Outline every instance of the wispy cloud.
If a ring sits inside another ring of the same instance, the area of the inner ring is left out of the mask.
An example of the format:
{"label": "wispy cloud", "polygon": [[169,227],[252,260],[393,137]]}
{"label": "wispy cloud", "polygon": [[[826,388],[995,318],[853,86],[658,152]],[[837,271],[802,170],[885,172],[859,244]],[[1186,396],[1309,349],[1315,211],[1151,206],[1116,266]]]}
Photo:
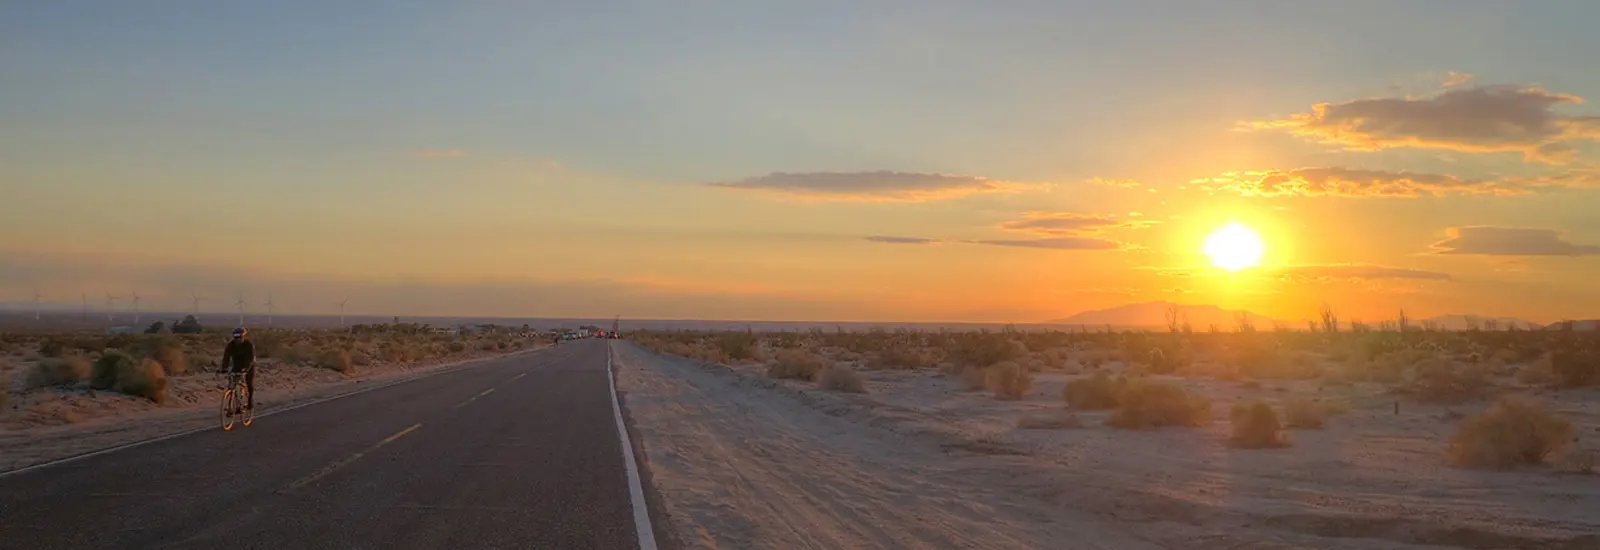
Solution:
{"label": "wispy cloud", "polygon": [[1286,170],[1240,171],[1190,181],[1207,190],[1229,192],[1247,196],[1277,197],[1282,196],[1383,197],[1412,198],[1426,196],[1465,195],[1510,196],[1526,195],[1549,188],[1590,186],[1600,180],[1580,171],[1556,177],[1486,180],[1462,178],[1452,175],[1403,171],[1391,171],[1336,167],[1312,167]]}
{"label": "wispy cloud", "polygon": [[1096,177],[1085,181],[1090,184],[1113,187],[1132,188],[1140,187],[1141,185],[1138,181],[1130,179],[1121,179]]}
{"label": "wispy cloud", "polygon": [[1475,80],[1475,75],[1468,73],[1463,73],[1452,71],[1447,71],[1442,86],[1446,88],[1451,88],[1465,85],[1470,83]]}
{"label": "wispy cloud", "polygon": [[1361,263],[1338,263],[1334,264],[1305,264],[1281,266],[1263,266],[1243,271],[1231,272],[1213,268],[1144,266],[1137,269],[1153,271],[1162,276],[1181,278],[1224,277],[1297,282],[1369,281],[1390,279],[1440,281],[1450,281],[1454,278],[1446,273],[1420,269]]}
{"label": "wispy cloud", "polygon": [[975,176],[879,171],[875,172],[847,172],[777,173],[731,182],[709,183],[717,187],[768,192],[794,198],[831,201],[883,202],[918,202],[956,198],[974,194],[1014,192],[1041,187],[1040,185],[998,181]]}
{"label": "wispy cloud", "polygon": [[1600,246],[1576,244],[1566,241],[1558,230],[1537,228],[1518,228],[1483,226],[1467,226],[1447,229],[1447,238],[1430,246],[1439,254],[1462,255],[1519,256],[1572,256],[1600,254]]}
{"label": "wispy cloud", "polygon": [[1072,213],[1028,212],[1020,219],[1003,222],[998,226],[1002,229],[1050,235],[1077,235],[1123,229],[1136,229],[1148,227],[1160,223],[1153,220],[1134,220],[1118,219],[1114,216]]}
{"label": "wispy cloud", "polygon": [[914,237],[907,237],[876,235],[864,237],[865,240],[873,242],[889,244],[902,244],[917,245],[936,244],[942,241],[937,239]]}
{"label": "wispy cloud", "polygon": [[997,246],[1031,248],[1058,250],[1115,250],[1127,248],[1123,243],[1105,239],[1090,237],[1050,237],[1048,238],[1012,240],[981,240],[965,241],[974,244]]}
{"label": "wispy cloud", "polygon": [[466,154],[460,149],[425,149],[416,151],[415,155],[423,158],[434,159],[441,159],[460,158]]}
{"label": "wispy cloud", "polygon": [[1400,147],[1442,149],[1472,152],[1520,152],[1526,160],[1556,163],[1570,161],[1574,154],[1573,141],[1600,138],[1600,116],[1566,116],[1553,111],[1556,106],[1582,104],[1582,97],[1550,92],[1535,86],[1496,85],[1452,88],[1423,98],[1370,98],[1313,105],[1311,112],[1292,115],[1287,119],[1243,123],[1244,128],[1285,130],[1293,134],[1352,150],[1371,151]]}

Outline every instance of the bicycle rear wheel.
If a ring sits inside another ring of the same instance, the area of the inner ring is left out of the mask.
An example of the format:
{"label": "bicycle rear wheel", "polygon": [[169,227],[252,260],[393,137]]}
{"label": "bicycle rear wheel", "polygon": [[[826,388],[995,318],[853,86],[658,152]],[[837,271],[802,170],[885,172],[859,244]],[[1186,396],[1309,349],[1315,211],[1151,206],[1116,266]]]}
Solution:
{"label": "bicycle rear wheel", "polygon": [[243,409],[242,418],[242,426],[249,426],[253,423],[255,411],[251,405],[251,391],[247,385],[240,384],[235,390],[236,399],[241,407],[249,407]]}
{"label": "bicycle rear wheel", "polygon": [[237,408],[237,393],[231,388],[223,391],[221,402],[221,426],[224,431],[228,431],[233,428],[235,421],[235,414],[234,412]]}

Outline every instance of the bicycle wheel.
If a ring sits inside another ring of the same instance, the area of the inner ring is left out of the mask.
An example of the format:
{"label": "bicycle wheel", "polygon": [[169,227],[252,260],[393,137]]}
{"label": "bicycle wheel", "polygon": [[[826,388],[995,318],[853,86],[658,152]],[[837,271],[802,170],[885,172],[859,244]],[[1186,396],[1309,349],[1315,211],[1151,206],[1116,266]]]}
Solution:
{"label": "bicycle wheel", "polygon": [[241,396],[236,398],[241,407],[249,407],[243,410],[242,423],[243,426],[249,426],[253,423],[254,415],[254,408],[249,406],[251,402],[251,391],[247,385],[241,384],[237,387],[235,394]]}
{"label": "bicycle wheel", "polygon": [[221,401],[221,426],[224,431],[228,431],[232,429],[234,424],[234,413],[237,401],[235,391],[231,388],[223,391]]}

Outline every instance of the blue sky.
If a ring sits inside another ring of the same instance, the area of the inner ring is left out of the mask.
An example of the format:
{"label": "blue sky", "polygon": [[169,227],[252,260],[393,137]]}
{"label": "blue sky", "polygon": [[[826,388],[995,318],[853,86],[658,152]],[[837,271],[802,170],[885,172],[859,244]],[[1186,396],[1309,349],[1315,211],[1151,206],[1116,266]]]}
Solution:
{"label": "blue sky", "polygon": [[[1482,179],[1548,176],[1595,160],[1593,140],[1575,140],[1577,159],[1555,167],[1514,154],[1403,147],[1355,153],[1284,132],[1233,132],[1240,122],[1282,120],[1319,103],[1438,94],[1451,72],[1475,75],[1470,84],[1531,86],[1592,100],[1600,95],[1600,74],[1588,69],[1600,39],[1585,22],[1600,20],[1600,6],[1590,2],[863,2],[710,2],[464,3],[18,2],[0,6],[0,175],[11,199],[0,206],[5,248],[76,266],[4,281],[11,288],[140,285],[59,256],[116,252],[153,265],[220,265],[273,276],[234,287],[330,279],[357,286],[389,276],[440,284],[550,285],[582,280],[653,281],[643,292],[706,293],[706,307],[673,309],[676,315],[922,319],[1001,309],[1007,317],[1050,316],[1127,299],[1154,299],[1159,282],[1138,282],[1143,293],[1086,299],[1071,290],[1113,284],[1138,264],[1169,264],[1193,253],[1186,243],[1139,256],[948,246],[931,252],[860,242],[861,235],[902,234],[949,240],[996,240],[994,224],[1032,212],[1161,216],[1212,221],[1298,209],[1305,215],[1278,217],[1290,226],[1312,219],[1348,225],[1318,244],[1289,228],[1263,235],[1311,262],[1401,265],[1459,273],[1479,269],[1414,258],[1454,225],[1549,226],[1575,241],[1600,242],[1592,192],[1566,190],[1520,198],[1264,199],[1185,193],[1189,180],[1238,171],[1332,166]],[[787,173],[868,173],[957,174],[1046,187],[1042,189],[891,202],[794,200],[705,185]],[[1576,276],[1592,257],[1528,260],[1562,292],[1536,302],[1472,303],[1463,283],[1407,293],[1393,300],[1543,317],[1579,314],[1557,306],[1597,290]],[[968,289],[982,284],[1049,285],[1069,297],[1017,296],[995,301]],[[543,311],[530,302],[507,314],[610,314],[634,298],[599,292],[592,311]],[[1234,305],[1287,309],[1352,291],[1300,289],[1294,305],[1256,301]],[[422,306],[375,290],[367,301],[377,314]],[[1093,177],[1139,181],[1135,191],[1081,183]],[[178,298],[200,283],[142,282]],[[188,239],[162,239],[177,223],[206,228]],[[935,267],[952,275],[938,282],[905,282]],[[1556,109],[1569,116],[1600,113],[1587,102]],[[727,298],[718,288],[751,284],[750,294]],[[820,295],[837,296],[841,305],[808,309]],[[1188,301],[1240,300],[1192,293]],[[929,306],[926,294],[958,297]],[[1186,242],[1184,233],[1150,242]]]}

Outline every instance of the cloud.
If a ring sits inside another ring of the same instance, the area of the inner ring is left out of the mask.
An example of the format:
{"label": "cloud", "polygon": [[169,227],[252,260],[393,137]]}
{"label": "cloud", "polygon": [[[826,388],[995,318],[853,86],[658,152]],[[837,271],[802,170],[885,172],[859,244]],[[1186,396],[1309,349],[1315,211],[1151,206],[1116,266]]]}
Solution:
{"label": "cloud", "polygon": [[1439,254],[1460,255],[1552,256],[1572,256],[1600,254],[1600,246],[1574,244],[1563,239],[1561,233],[1552,229],[1495,227],[1489,226],[1467,226],[1447,229],[1448,238],[1433,244],[1431,248]]}
{"label": "cloud", "polygon": [[1033,185],[991,180],[981,177],[970,176],[879,171],[838,173],[833,172],[791,173],[779,172],[743,180],[707,184],[716,187],[770,192],[798,198],[819,200],[873,202],[918,202],[954,198],[980,193],[1015,192],[1037,186]]}
{"label": "cloud", "polygon": [[1312,167],[1299,169],[1232,172],[1215,177],[1191,180],[1211,191],[1225,191],[1247,196],[1277,197],[1283,196],[1388,197],[1408,197],[1460,195],[1516,196],[1529,194],[1547,187],[1578,186],[1592,184],[1594,180],[1574,175],[1565,180],[1551,178],[1487,180],[1467,179],[1451,175],[1401,171],[1390,171],[1335,167]]}
{"label": "cloud", "polygon": [[1475,75],[1468,73],[1460,73],[1453,71],[1447,71],[1442,86],[1446,88],[1451,88],[1465,85],[1470,83],[1475,79]]}
{"label": "cloud", "polygon": [[1551,110],[1559,105],[1583,103],[1579,96],[1552,93],[1534,86],[1498,85],[1454,88],[1426,97],[1372,98],[1314,105],[1311,112],[1295,114],[1284,120],[1247,122],[1242,127],[1254,129],[1282,129],[1296,135],[1358,151],[1372,151],[1404,147],[1441,149],[1471,152],[1521,152],[1526,160],[1556,163],[1569,161],[1575,152],[1570,142],[1585,139],[1600,139],[1600,116],[1564,116]]}
{"label": "cloud", "polygon": [[1100,232],[1118,229],[1137,229],[1151,226],[1159,222],[1151,220],[1119,220],[1112,216],[1069,213],[1027,212],[1022,219],[1003,222],[998,226],[1003,229],[1051,235],[1065,235]]}
{"label": "cloud", "polygon": [[974,244],[1059,250],[1111,250],[1124,249],[1125,245],[1115,241],[1090,237],[1051,237],[1047,238],[1016,240],[975,240],[966,242]]}
{"label": "cloud", "polygon": [[1417,269],[1358,263],[1340,263],[1336,264],[1310,264],[1279,266],[1266,266],[1235,272],[1230,272],[1215,268],[1196,268],[1144,266],[1137,269],[1153,271],[1162,276],[1181,278],[1220,277],[1237,278],[1247,278],[1296,282],[1366,281],[1388,279],[1442,281],[1452,280],[1451,276],[1446,273]]}
{"label": "cloud", "polygon": [[417,151],[415,155],[425,158],[434,159],[457,158],[464,156],[464,151],[457,149],[426,149]]}
{"label": "cloud", "polygon": [[1325,264],[1323,265],[1300,265],[1283,267],[1272,270],[1275,276],[1284,280],[1305,282],[1310,281],[1398,279],[1417,280],[1452,280],[1451,276],[1446,273],[1416,269],[1366,264]]}
{"label": "cloud", "polygon": [[864,237],[865,240],[873,242],[889,244],[904,244],[915,245],[936,244],[942,241],[937,239],[914,237],[902,237],[894,236],[875,235]]}
{"label": "cloud", "polygon": [[1090,184],[1114,187],[1131,188],[1136,188],[1142,186],[1139,182],[1129,179],[1124,179],[1102,178],[1096,177],[1085,181]]}

